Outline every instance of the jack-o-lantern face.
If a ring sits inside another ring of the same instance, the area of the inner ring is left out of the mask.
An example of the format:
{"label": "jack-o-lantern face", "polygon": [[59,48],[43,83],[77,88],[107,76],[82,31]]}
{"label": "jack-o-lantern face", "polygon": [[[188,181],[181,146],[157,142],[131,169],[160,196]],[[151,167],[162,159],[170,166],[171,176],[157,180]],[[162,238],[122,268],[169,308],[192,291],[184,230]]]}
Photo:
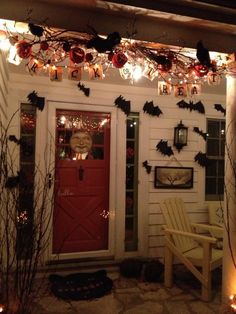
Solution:
{"label": "jack-o-lantern face", "polygon": [[73,134],[70,139],[70,144],[71,148],[74,152],[82,154],[87,153],[91,150],[92,144],[92,138],[89,132],[84,131],[80,131]]}
{"label": "jack-o-lantern face", "polygon": [[117,53],[112,56],[112,64],[117,68],[122,68],[124,66],[128,59],[126,55],[122,52],[119,52]]}
{"label": "jack-o-lantern face", "polygon": [[72,47],[69,53],[69,56],[71,61],[78,64],[84,61],[85,54],[83,49],[82,49],[78,47],[74,47],[73,49]]}
{"label": "jack-o-lantern face", "polygon": [[194,64],[194,71],[196,75],[196,76],[201,77],[205,76],[208,73],[209,69],[206,65],[203,65],[199,63],[198,62],[195,66]]}

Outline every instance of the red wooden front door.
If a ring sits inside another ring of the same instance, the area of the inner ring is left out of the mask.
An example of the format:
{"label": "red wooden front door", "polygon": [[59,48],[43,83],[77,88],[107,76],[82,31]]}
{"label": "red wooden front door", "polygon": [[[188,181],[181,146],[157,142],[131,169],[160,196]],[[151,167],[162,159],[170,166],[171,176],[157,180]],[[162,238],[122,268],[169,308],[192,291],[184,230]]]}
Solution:
{"label": "red wooden front door", "polygon": [[109,185],[110,134],[110,114],[106,113],[68,110],[57,110],[56,145],[55,196],[55,201],[53,223],[53,253],[66,253],[90,251],[104,250],[108,249]]}

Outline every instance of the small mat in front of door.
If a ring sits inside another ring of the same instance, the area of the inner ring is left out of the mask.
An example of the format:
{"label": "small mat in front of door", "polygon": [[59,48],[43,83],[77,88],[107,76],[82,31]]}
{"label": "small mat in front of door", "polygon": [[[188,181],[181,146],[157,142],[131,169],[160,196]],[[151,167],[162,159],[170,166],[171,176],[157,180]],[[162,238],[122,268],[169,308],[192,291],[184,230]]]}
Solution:
{"label": "small mat in front of door", "polygon": [[96,272],[90,273],[78,273],[70,274],[66,276],[62,276],[57,274],[52,274],[48,277],[51,284],[51,290],[54,295],[58,298],[66,300],[87,300],[101,297],[110,292],[113,286],[113,282],[107,275],[105,270],[101,270]]}

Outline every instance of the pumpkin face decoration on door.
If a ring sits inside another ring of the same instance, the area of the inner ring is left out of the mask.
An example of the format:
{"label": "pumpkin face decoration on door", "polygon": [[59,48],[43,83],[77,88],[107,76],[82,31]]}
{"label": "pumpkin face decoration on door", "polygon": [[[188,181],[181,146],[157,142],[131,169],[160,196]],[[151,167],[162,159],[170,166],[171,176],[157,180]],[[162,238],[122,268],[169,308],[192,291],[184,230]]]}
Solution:
{"label": "pumpkin face decoration on door", "polygon": [[75,152],[76,156],[76,159],[92,159],[91,151],[92,145],[92,137],[90,133],[86,131],[78,131],[73,134],[70,139],[70,145],[71,149]]}

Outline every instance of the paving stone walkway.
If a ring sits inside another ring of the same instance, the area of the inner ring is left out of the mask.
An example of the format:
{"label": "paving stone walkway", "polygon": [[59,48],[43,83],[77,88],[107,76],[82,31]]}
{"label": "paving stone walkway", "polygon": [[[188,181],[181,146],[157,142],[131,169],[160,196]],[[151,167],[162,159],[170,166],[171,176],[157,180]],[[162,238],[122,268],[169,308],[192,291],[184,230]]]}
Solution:
{"label": "paving stone walkway", "polygon": [[35,309],[35,314],[73,314],[77,313],[86,314],[201,314],[226,313],[221,303],[221,274],[216,274],[213,283],[213,296],[212,301],[207,303],[200,300],[200,285],[191,274],[183,272],[175,272],[175,285],[170,289],[165,288],[162,282],[154,283],[145,282],[140,279],[129,279],[122,277],[117,273],[112,273],[107,275],[113,280],[114,286],[111,293],[101,298],[89,301],[75,301],[65,302],[54,297],[49,291],[36,300]]}

